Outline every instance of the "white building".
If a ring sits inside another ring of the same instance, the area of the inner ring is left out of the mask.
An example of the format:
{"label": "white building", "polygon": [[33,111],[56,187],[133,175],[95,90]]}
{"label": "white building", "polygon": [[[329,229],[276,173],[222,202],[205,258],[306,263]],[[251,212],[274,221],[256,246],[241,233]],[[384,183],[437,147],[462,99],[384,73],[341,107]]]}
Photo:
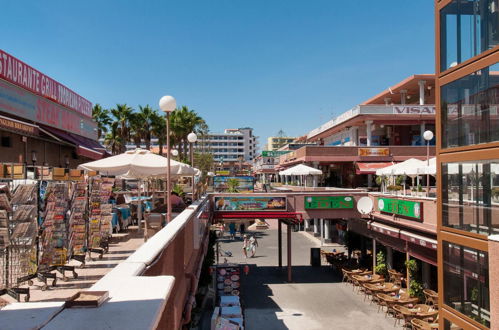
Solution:
{"label": "white building", "polygon": [[225,129],[223,133],[210,133],[206,141],[200,141],[200,143],[204,144],[204,148],[206,148],[212,152],[215,161],[225,161],[227,162],[243,160],[249,162],[253,160],[256,154],[257,146],[257,137],[253,135],[253,129],[246,127],[247,128],[231,129]]}

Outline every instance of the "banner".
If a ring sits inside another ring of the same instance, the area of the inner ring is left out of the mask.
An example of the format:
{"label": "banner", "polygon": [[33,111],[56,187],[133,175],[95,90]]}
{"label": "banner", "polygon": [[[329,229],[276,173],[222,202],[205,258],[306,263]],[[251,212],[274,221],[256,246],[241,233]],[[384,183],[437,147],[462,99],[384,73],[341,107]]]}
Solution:
{"label": "banner", "polygon": [[237,192],[242,193],[252,193],[254,190],[254,176],[216,176],[213,178],[214,188],[216,192],[227,192],[229,188],[227,181],[230,179],[234,179],[238,181],[238,185],[236,188]]}
{"label": "banner", "polygon": [[358,148],[358,156],[389,156],[390,154],[389,148]]}
{"label": "banner", "polygon": [[421,202],[417,202],[413,201],[403,200],[387,198],[378,198],[378,205],[379,211],[394,214],[417,219],[422,221],[422,206]]}
{"label": "banner", "polygon": [[305,209],[353,209],[354,205],[354,198],[351,196],[305,196]]}
{"label": "banner", "polygon": [[215,207],[215,211],[286,211],[286,197],[241,197],[243,196],[231,197],[228,196],[224,197],[215,197],[214,201]]}
{"label": "banner", "polygon": [[277,157],[288,153],[292,151],[289,150],[283,151],[276,150],[276,151],[263,150],[265,151],[262,151],[262,157]]}

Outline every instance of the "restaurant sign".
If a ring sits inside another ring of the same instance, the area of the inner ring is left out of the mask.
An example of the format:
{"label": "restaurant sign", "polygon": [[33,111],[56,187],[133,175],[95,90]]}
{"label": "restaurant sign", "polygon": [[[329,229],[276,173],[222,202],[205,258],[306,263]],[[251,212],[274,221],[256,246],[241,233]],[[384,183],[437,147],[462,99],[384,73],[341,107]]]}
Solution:
{"label": "restaurant sign", "polygon": [[390,151],[389,148],[358,148],[358,156],[388,156],[390,155]]}
{"label": "restaurant sign", "polygon": [[278,157],[280,156],[288,153],[292,151],[288,150],[282,151],[278,150],[272,151],[268,150],[264,150],[263,152],[262,150],[262,157]]}
{"label": "restaurant sign", "polygon": [[32,135],[38,135],[38,127],[34,125],[32,125],[19,121],[1,116],[0,117],[0,128],[3,128],[16,131],[22,133]]}
{"label": "restaurant sign", "polygon": [[395,199],[387,198],[378,198],[378,205],[379,211],[393,214],[400,215],[405,217],[414,218],[422,221],[422,203],[413,201]]}
{"label": "restaurant sign", "polygon": [[0,79],[0,111],[10,114],[28,121],[39,123],[65,131],[97,140],[96,123],[90,118],[49,100],[10,83],[4,80]]}
{"label": "restaurant sign", "polygon": [[352,196],[305,196],[305,209],[352,209],[354,206],[354,200]]}
{"label": "restaurant sign", "polygon": [[53,101],[77,112],[89,118],[92,116],[92,106],[91,102],[82,97],[63,85],[0,49],[0,78]]}
{"label": "restaurant sign", "polygon": [[250,197],[236,196],[232,197],[228,196],[224,196],[222,197],[215,197],[214,200],[215,207],[215,211],[286,211],[286,197],[277,196],[259,197]]}

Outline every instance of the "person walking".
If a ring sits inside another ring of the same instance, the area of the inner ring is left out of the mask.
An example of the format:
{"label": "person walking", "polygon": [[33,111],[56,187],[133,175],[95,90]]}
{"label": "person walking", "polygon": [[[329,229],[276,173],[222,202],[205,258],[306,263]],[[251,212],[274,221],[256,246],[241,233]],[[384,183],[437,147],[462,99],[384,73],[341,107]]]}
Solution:
{"label": "person walking", "polygon": [[235,240],[236,231],[236,227],[234,222],[231,222],[229,225],[229,232],[230,238],[231,240]]}
{"label": "person walking", "polygon": [[249,250],[251,254],[250,257],[253,258],[255,256],[256,252],[256,247],[258,246],[258,242],[255,236],[251,236],[249,240]]}
{"label": "person walking", "polygon": [[240,230],[240,234],[241,238],[243,238],[245,233],[245,224],[243,223],[241,223],[239,228]]}
{"label": "person walking", "polygon": [[250,243],[247,235],[244,235],[243,238],[243,247],[242,247],[245,258],[249,257],[248,256],[247,254],[250,249]]}

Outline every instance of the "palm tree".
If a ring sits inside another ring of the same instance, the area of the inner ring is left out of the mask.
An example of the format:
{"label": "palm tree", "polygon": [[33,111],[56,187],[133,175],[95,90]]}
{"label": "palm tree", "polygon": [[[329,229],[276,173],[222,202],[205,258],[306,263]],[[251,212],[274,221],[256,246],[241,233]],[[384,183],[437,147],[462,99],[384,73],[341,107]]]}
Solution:
{"label": "palm tree", "polygon": [[104,140],[104,144],[111,148],[111,153],[114,155],[120,152],[122,148],[123,142],[120,137],[119,132],[118,121],[113,121],[110,126],[110,130],[105,136]]}
{"label": "palm tree", "polygon": [[131,141],[135,144],[136,148],[140,148],[141,146],[141,142],[145,134],[144,129],[144,124],[142,119],[139,113],[134,112],[130,114],[129,121],[129,137]]}
{"label": "palm tree", "polygon": [[107,133],[108,129],[108,127],[111,123],[111,119],[109,115],[109,110],[103,109],[100,104],[95,104],[92,110],[92,116],[95,121],[96,121],[97,125],[97,131],[98,139],[102,138],[103,133]]}
{"label": "palm tree", "polygon": [[159,139],[158,140],[159,151],[159,155],[163,155],[163,147],[166,142],[166,120],[164,116],[155,111],[152,115],[151,118],[151,127],[152,135]]}
{"label": "palm tree", "polygon": [[150,149],[151,140],[152,136],[151,132],[152,128],[152,121],[156,119],[155,114],[157,113],[148,105],[144,106],[146,107],[139,106],[139,110],[138,114],[140,119],[142,123],[142,138],[145,143],[147,151],[148,150]]}
{"label": "palm tree", "polygon": [[111,113],[116,121],[118,122],[119,126],[119,136],[121,141],[120,152],[126,151],[126,143],[130,137],[129,123],[130,119],[133,109],[125,104],[117,104],[116,109],[111,109]]}
{"label": "palm tree", "polygon": [[200,133],[200,128],[205,122],[194,110],[190,110],[187,106],[183,106],[175,111],[174,111],[170,117],[170,124],[172,135],[172,145],[177,145],[181,159],[186,160],[188,159],[188,151],[187,144],[188,146],[187,135],[192,132]]}

